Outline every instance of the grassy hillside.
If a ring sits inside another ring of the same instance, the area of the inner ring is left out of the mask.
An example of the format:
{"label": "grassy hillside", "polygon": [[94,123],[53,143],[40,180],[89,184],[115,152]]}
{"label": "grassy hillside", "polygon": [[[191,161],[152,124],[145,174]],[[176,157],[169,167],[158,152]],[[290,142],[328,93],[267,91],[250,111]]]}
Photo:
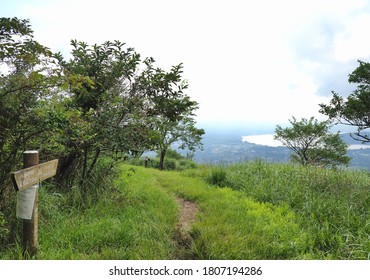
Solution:
{"label": "grassy hillside", "polygon": [[260,161],[254,161],[223,168],[219,167],[205,167],[191,172],[190,176],[198,176],[209,182],[219,186],[229,186],[234,190],[261,203],[270,203],[276,206],[286,206],[289,210],[294,212],[299,221],[300,230],[305,232],[310,236],[309,243],[310,251],[315,258],[352,259],[370,259],[370,178],[368,172],[335,170],[300,166],[288,164],[270,164]]}
{"label": "grassy hillside", "polygon": [[[70,194],[57,193],[49,188],[40,189],[40,246],[37,259],[171,259],[181,257],[197,259],[369,259],[370,241],[369,193],[370,179],[367,173],[334,171],[324,169],[302,168],[294,165],[268,164],[256,161],[223,168],[202,166],[184,171],[165,171],[129,165],[122,165],[115,183],[105,192],[93,197],[87,207],[82,208],[76,207]],[[176,197],[195,202],[198,210],[195,221],[190,228],[191,241],[186,244],[181,244],[176,233],[181,206]],[[21,247],[17,245],[4,249],[0,254],[3,259],[21,259]],[[178,254],[179,250],[185,250],[187,254]]]}

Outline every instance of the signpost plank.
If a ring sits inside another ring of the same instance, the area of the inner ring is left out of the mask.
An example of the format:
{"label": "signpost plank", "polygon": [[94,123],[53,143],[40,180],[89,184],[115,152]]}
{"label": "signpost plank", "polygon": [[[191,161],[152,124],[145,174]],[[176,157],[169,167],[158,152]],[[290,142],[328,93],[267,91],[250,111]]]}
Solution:
{"label": "signpost plank", "polygon": [[22,190],[39,183],[39,182],[51,177],[55,175],[57,170],[58,160],[56,159],[51,161],[40,164],[11,173],[11,177],[16,191]]}

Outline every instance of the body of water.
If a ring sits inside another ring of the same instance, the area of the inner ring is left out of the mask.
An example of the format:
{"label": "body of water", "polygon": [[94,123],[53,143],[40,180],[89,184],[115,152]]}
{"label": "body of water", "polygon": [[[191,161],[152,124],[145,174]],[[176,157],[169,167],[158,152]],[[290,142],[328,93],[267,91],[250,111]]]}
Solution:
{"label": "body of water", "polygon": [[[276,147],[283,146],[281,142],[277,140],[274,140],[273,134],[261,134],[263,135],[258,135],[242,136],[242,141],[254,144],[268,146],[272,147]],[[348,146],[350,150],[366,149],[370,148],[370,145],[360,144],[353,144]]]}
{"label": "body of water", "polygon": [[276,147],[283,146],[281,142],[277,140],[274,140],[273,135],[274,134],[264,134],[262,135],[256,135],[246,136],[242,136],[242,140],[243,142],[247,142],[259,145],[269,146],[272,147]]}

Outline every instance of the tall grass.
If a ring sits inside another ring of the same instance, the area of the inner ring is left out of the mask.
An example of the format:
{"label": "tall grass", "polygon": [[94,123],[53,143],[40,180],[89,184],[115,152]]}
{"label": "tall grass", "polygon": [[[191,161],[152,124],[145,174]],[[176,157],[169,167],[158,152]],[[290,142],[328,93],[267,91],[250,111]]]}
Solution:
{"label": "tall grass", "polygon": [[8,233],[8,228],[6,226],[6,221],[5,221],[3,213],[0,212],[0,240],[2,240],[1,236],[6,236]]}
{"label": "tall grass", "polygon": [[[304,167],[286,164],[270,164],[258,161],[224,167],[214,167],[204,166],[182,172],[165,171],[129,165],[122,165],[115,180],[99,180],[101,185],[89,196],[84,196],[85,202],[79,203],[81,192],[72,190],[68,193],[60,192],[51,186],[45,186],[40,189],[39,200],[40,219],[39,230],[39,249],[36,259],[169,259],[175,255],[176,245],[174,238],[179,209],[173,197],[178,196],[198,203],[199,212],[191,230],[193,255],[199,259],[368,259],[370,250],[370,203],[369,192],[370,180],[369,173]],[[1,259],[22,259],[22,248],[19,235],[12,246],[4,247],[0,254]],[[5,217],[0,216],[0,230],[5,222]]]}
{"label": "tall grass", "polygon": [[[35,259],[145,259],[169,259],[175,247],[172,241],[173,230],[177,221],[178,208],[171,195],[161,191],[155,179],[143,172],[138,175],[133,167],[126,167],[119,170],[120,175],[114,183],[114,187],[104,187],[106,191],[99,193],[97,199],[93,199],[89,204],[82,207],[78,204],[71,204],[70,194],[56,192],[48,188],[41,188],[39,196],[40,223],[39,228],[39,249]],[[0,253],[0,259],[19,259],[23,257],[19,239],[15,245]]]}
{"label": "tall grass", "polygon": [[309,236],[299,228],[295,215],[287,206],[275,206],[269,203],[261,203],[255,202],[241,193],[228,188],[220,188],[212,186],[193,177],[185,177],[176,172],[163,172],[158,179],[161,185],[168,190],[186,199],[197,202],[200,208],[197,222],[192,226],[192,234],[194,241],[192,247],[197,258],[202,259],[291,259],[312,258],[309,249]]}
{"label": "tall grass", "polygon": [[45,190],[39,195],[43,198],[45,207],[42,211],[42,216],[45,223],[40,229],[40,249],[37,258],[42,259],[169,259],[173,256],[176,245],[173,239],[179,209],[172,197],[177,196],[197,202],[200,209],[197,222],[193,224],[191,231],[194,240],[191,248],[195,257],[201,259],[286,259],[309,258],[309,236],[300,230],[294,213],[285,206],[274,206],[269,203],[258,203],[229,188],[217,188],[197,178],[184,177],[181,173],[124,165],[120,172],[121,176],[115,183],[116,188],[110,190],[108,194],[101,196],[99,202],[82,209],[72,208],[59,212],[68,200],[62,195],[49,193]]}
{"label": "tall grass", "polygon": [[[286,164],[271,164],[259,161],[233,165],[224,169],[225,177],[224,184],[262,203],[270,203],[277,206],[288,206],[300,219],[300,227],[310,234],[312,240],[311,251],[320,258],[349,259],[368,259],[370,252],[370,178],[367,172],[335,170]],[[200,175],[207,179],[213,168],[209,168]]]}

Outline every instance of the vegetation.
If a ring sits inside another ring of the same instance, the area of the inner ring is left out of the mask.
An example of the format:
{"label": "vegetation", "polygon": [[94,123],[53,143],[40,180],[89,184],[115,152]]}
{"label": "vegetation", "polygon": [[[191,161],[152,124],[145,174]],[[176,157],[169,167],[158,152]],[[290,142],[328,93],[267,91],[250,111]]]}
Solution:
{"label": "vegetation", "polygon": [[[345,146],[336,135],[327,134],[328,122],[320,123],[312,119],[292,122],[293,129],[276,128],[277,137],[297,153],[292,158],[303,165],[287,164],[268,164],[260,160],[227,166],[199,166],[170,148],[174,142],[192,152],[201,146],[202,129],[196,129],[193,117],[198,104],[184,94],[187,84],[182,78],[182,64],[175,66],[168,72],[154,67],[152,58],[141,59],[139,54],[118,41],[89,46],[85,42],[72,41],[72,57],[68,62],[59,54],[55,54],[34,40],[28,20],[0,18],[0,227],[1,259],[23,259],[20,232],[20,222],[14,218],[14,195],[9,184],[9,172],[18,167],[22,150],[39,149],[42,157],[61,159],[56,179],[40,190],[40,209],[39,249],[35,259],[171,259],[184,255],[196,259],[370,259],[369,173],[316,167],[310,164],[332,166],[348,163]],[[358,90],[345,102],[336,95],[330,106],[321,107],[331,118],[343,118],[351,124],[359,125],[358,138],[369,140],[362,132],[368,126],[362,99],[367,96],[368,82],[366,75],[369,65],[362,63],[349,79],[361,83]],[[183,243],[178,240],[177,230],[180,210],[179,198],[197,204],[196,221],[191,225],[189,242]],[[146,150],[156,150],[159,158],[152,158],[146,166],[141,156]],[[131,158],[132,165],[120,163]]]}
{"label": "vegetation", "polygon": [[125,48],[125,44],[117,41],[90,46],[84,42],[72,40],[72,56],[67,62],[60,53],[53,53],[33,40],[31,28],[27,20],[1,18],[0,32],[1,36],[0,54],[1,74],[0,94],[1,98],[0,109],[0,152],[0,163],[2,167],[0,177],[0,185],[7,185],[9,172],[13,170],[18,162],[21,152],[27,149],[38,149],[43,157],[60,159],[60,163],[56,177],[58,185],[65,188],[71,188],[76,185],[84,192],[99,159],[107,156],[117,161],[132,155],[137,156],[148,150],[159,150],[161,155],[160,167],[162,167],[166,152],[174,142],[180,142],[183,148],[193,150],[200,146],[201,136],[205,131],[195,128],[194,111],[199,107],[184,92],[188,85],[182,78],[182,64],[175,66],[168,72],[154,66],[154,58],[147,58],[142,61],[139,54],[132,48]]}
{"label": "vegetation", "polygon": [[[300,230],[307,233],[310,237],[308,241],[312,257],[322,259],[330,258],[335,259],[368,259],[370,251],[369,233],[370,233],[369,215],[370,197],[369,193],[370,179],[368,172],[336,170],[288,164],[271,164],[260,161],[256,161],[233,165],[224,168],[225,177],[221,184],[231,188],[261,203],[270,203],[275,206],[288,207],[299,221]],[[207,180],[215,170],[219,172],[220,166],[189,171],[192,176],[197,176]]]}
{"label": "vegetation", "polygon": [[166,153],[166,157],[167,157],[166,161],[164,163],[162,168],[160,168],[160,156],[154,157],[156,158],[150,157],[146,157],[149,159],[148,160],[145,164],[145,157],[129,159],[131,160],[127,161],[131,164],[138,166],[144,166],[152,168],[154,168],[162,170],[175,170],[180,171],[198,167],[197,166],[197,164],[190,159],[185,156],[182,155],[175,150],[171,149],[168,149]]}
{"label": "vegetation", "polygon": [[[90,193],[94,193],[102,184],[96,184],[96,177],[108,176],[117,164],[130,157],[140,156],[144,151],[159,150],[161,154],[159,168],[163,169],[166,152],[175,141],[192,151],[201,145],[201,136],[204,131],[195,127],[194,112],[198,105],[183,91],[188,87],[182,76],[182,64],[175,66],[168,72],[154,66],[154,59],[150,58],[143,59],[131,48],[126,48],[124,43],[117,41],[90,46],[84,42],[72,40],[71,58],[66,61],[60,53],[54,53],[34,40],[32,30],[28,20],[21,20],[17,18],[0,18],[0,192],[0,213],[6,217],[10,217],[12,190],[9,173],[19,168],[23,150],[40,150],[41,160],[59,158],[59,166],[54,180],[57,188],[71,191],[77,189],[81,195],[79,204],[86,205]],[[0,243],[14,242],[4,233],[10,232],[16,222],[11,220],[5,222],[7,230],[1,231]]]}
{"label": "vegetation", "polygon": [[[172,235],[174,226],[177,221],[177,206],[170,195],[159,189],[155,178],[150,173],[138,172],[136,168],[126,166],[117,171],[120,176],[116,181],[108,180],[105,187],[108,191],[99,193],[99,200],[94,200],[84,208],[78,207],[74,200],[79,198],[79,191],[72,194],[50,189],[52,186],[41,188],[39,197],[41,202],[39,208],[40,212],[39,247],[36,259],[167,259],[173,250]],[[22,258],[22,246],[17,245],[0,252],[0,259],[17,259]],[[19,245],[20,240],[16,240]]]}
{"label": "vegetation", "polygon": [[191,234],[194,240],[192,248],[196,258],[201,259],[289,259],[302,258],[306,250],[306,235],[299,230],[294,213],[284,206],[274,206],[268,203],[258,203],[246,196],[229,188],[221,188],[213,187],[192,177],[183,177],[177,173],[168,173],[158,178],[161,185],[177,195],[189,200],[197,202],[200,208],[198,220],[193,226]]}
{"label": "vegetation", "polygon": [[[160,172],[153,169],[125,165],[121,167],[119,179],[114,183],[115,187],[101,196],[100,200],[83,211],[76,208],[65,207],[68,203],[68,194],[49,192],[43,188],[40,197],[44,204],[41,209],[40,248],[37,258],[44,259],[171,259],[175,254],[174,232],[179,207],[174,201],[174,195],[197,202],[200,208],[199,221],[195,223],[191,233],[195,240],[190,249],[194,258],[207,259],[263,259],[298,258],[306,246],[304,241],[306,237],[299,231],[294,214],[285,207],[276,207],[269,204],[260,204],[230,189],[214,188],[196,178],[185,177],[177,172]],[[20,257],[20,248],[16,247],[3,253],[2,258],[16,259]]]}
{"label": "vegetation", "polygon": [[[175,196],[197,203],[199,210],[196,221],[192,225],[190,231],[191,241],[186,248],[191,259],[368,259],[370,250],[369,206],[370,202],[369,192],[370,178],[367,172],[342,171],[288,164],[270,164],[260,161],[221,167],[200,166],[183,171],[161,171],[141,166],[121,165],[114,183],[107,181],[107,191],[99,193],[99,200],[92,199],[90,203],[81,209],[72,199],[78,199],[78,191],[74,194],[57,191],[51,187],[41,188],[40,201],[40,248],[36,258],[41,259],[171,259],[177,256],[176,227],[180,205],[175,202]],[[8,246],[1,254],[2,259],[17,259],[22,257],[20,246]],[[221,187],[207,183],[212,173],[222,170],[226,174]]]}
{"label": "vegetation", "polygon": [[321,109],[320,112],[326,115],[331,119],[343,124],[356,127],[357,131],[352,134],[353,139],[363,142],[370,142],[370,137],[367,131],[370,126],[370,86],[370,63],[364,62],[359,60],[359,66],[350,74],[348,79],[349,83],[354,83],[358,84],[357,88],[353,93],[348,96],[347,100],[345,100],[335,92],[332,92],[333,96],[329,105],[324,104],[320,104]]}
{"label": "vegetation", "polygon": [[152,132],[150,136],[153,141],[153,146],[158,152],[160,161],[159,166],[160,171],[164,169],[164,160],[167,152],[174,143],[179,143],[181,149],[187,149],[192,152],[201,147],[201,136],[205,133],[203,129],[196,128],[194,117],[194,112],[198,107],[198,103],[192,100],[183,92],[188,86],[187,82],[181,80],[182,68],[182,64],[172,67],[171,71],[167,73],[160,69],[155,69],[152,65],[153,60],[149,59],[145,61],[147,68],[140,77],[140,82],[144,85],[148,97],[149,106],[148,114],[149,118],[146,119],[146,125],[151,127]]}
{"label": "vegetation", "polygon": [[[118,159],[124,154],[136,150],[137,146],[127,146],[127,142],[133,142],[132,137],[128,137],[128,131],[132,132],[136,128],[134,124],[126,125],[127,121],[136,111],[136,97],[137,93],[132,90],[132,82],[139,63],[139,55],[130,48],[124,50],[122,42],[106,42],[102,45],[94,45],[90,47],[82,42],[72,41],[72,58],[67,62],[58,54],[58,59],[63,68],[65,77],[68,83],[68,87],[64,91],[63,97],[60,103],[60,109],[54,116],[54,125],[60,129],[54,137],[59,146],[64,148],[53,151],[53,155],[60,159],[60,163],[57,178],[58,184],[68,188],[78,184],[84,193],[86,189],[86,183],[91,176],[99,159],[103,156],[109,156],[114,159]],[[138,133],[136,140],[141,143],[140,133]],[[80,176],[75,176],[77,169]]]}
{"label": "vegetation", "polygon": [[53,59],[52,54],[47,48],[41,45],[33,39],[32,31],[28,22],[24,20],[0,18],[0,140],[0,211],[4,210],[1,204],[8,200],[10,190],[6,187],[10,180],[9,174],[20,162],[20,153],[26,149],[34,149],[40,146],[45,146],[51,130],[50,124],[44,113],[49,110],[54,98],[53,89],[59,84],[60,69]]}
{"label": "vegetation", "polygon": [[279,124],[275,130],[275,134],[274,138],[280,141],[293,152],[291,156],[292,161],[304,165],[310,164],[324,167],[329,166],[348,165],[350,159],[347,155],[347,146],[341,138],[339,132],[335,134],[329,133],[329,121],[319,122],[312,117],[308,120],[304,118],[300,121],[297,121],[293,116],[293,120],[290,120],[292,127],[288,128],[282,128]]}

